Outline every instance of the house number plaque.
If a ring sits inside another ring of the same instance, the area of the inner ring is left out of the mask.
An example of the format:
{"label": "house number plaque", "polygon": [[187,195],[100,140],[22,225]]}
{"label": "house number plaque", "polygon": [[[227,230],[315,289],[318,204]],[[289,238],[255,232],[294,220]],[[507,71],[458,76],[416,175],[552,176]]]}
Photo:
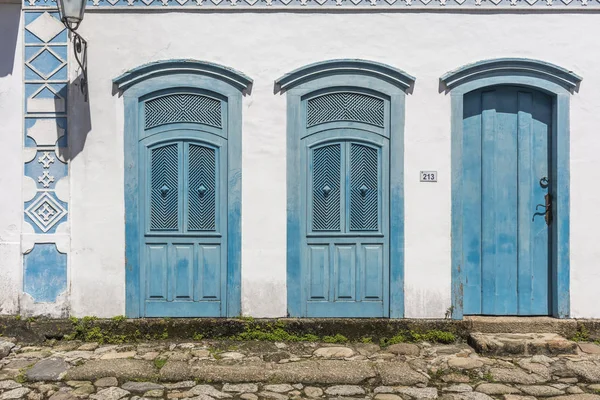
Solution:
{"label": "house number plaque", "polygon": [[437,182],[437,171],[420,171],[420,181],[423,182]]}

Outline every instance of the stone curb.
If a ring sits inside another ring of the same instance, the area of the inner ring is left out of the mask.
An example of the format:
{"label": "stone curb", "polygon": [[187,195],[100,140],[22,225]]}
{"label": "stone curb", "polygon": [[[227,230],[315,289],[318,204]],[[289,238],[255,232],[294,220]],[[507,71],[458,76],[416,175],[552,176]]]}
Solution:
{"label": "stone curb", "polygon": [[[483,317],[467,317],[463,320],[437,319],[294,319],[289,318],[252,320],[253,326],[260,327],[272,326],[275,321],[284,324],[286,331],[300,335],[309,334],[320,336],[332,336],[342,334],[351,340],[359,340],[364,337],[371,337],[375,340],[385,337],[391,337],[399,331],[417,331],[440,330],[450,331],[462,339],[466,339],[470,332],[494,333],[499,332],[525,333],[529,332],[548,333],[556,333],[568,338],[573,337],[582,326],[588,332],[591,340],[600,339],[600,320],[557,319],[548,317],[520,318],[504,317],[487,318]],[[97,326],[104,331],[114,335],[122,335],[133,338],[137,336],[157,338],[165,335],[170,339],[190,339],[199,334],[206,339],[217,338],[227,338],[242,333],[250,322],[243,319],[143,319],[125,320],[99,319],[88,322],[90,328]],[[35,344],[50,339],[61,339],[74,332],[74,323],[67,319],[37,319],[33,321],[3,316],[0,320],[0,335],[18,338],[21,343]]]}

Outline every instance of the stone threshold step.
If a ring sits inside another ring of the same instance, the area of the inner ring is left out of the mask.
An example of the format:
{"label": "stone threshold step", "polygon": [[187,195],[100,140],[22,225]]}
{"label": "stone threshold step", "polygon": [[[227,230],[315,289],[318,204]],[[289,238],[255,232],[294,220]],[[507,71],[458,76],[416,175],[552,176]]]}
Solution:
{"label": "stone threshold step", "polygon": [[315,361],[311,360],[282,364],[276,364],[261,362],[228,364],[211,362],[168,361],[159,371],[151,361],[128,359],[117,359],[115,360],[92,360],[68,370],[63,378],[66,381],[90,381],[105,377],[117,377],[121,380],[150,380],[164,382],[174,382],[190,380],[211,383],[277,382],[293,382],[307,384],[360,384],[373,380],[384,385],[426,385],[429,380],[428,376],[411,368],[408,363],[391,361],[383,363],[376,363],[365,361],[321,360]]}
{"label": "stone threshold step", "polygon": [[578,348],[577,343],[568,340],[564,337],[555,333],[491,333],[473,332],[469,334],[468,342],[479,354],[500,356],[509,355],[545,355],[552,356],[562,354],[577,354]]}

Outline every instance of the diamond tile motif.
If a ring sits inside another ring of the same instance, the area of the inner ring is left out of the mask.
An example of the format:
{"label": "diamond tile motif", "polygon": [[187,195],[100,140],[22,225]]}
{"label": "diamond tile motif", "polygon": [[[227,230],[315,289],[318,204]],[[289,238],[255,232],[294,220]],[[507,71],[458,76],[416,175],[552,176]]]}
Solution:
{"label": "diamond tile motif", "polygon": [[57,54],[49,49],[43,49],[37,53],[29,60],[25,64],[44,79],[48,79],[66,65],[66,62],[60,59]]}
{"label": "diamond tile motif", "polygon": [[49,13],[45,12],[25,27],[26,29],[37,37],[42,41],[47,43],[55,37],[65,29],[65,26],[56,18]]}
{"label": "diamond tile motif", "polygon": [[68,213],[52,196],[45,192],[29,205],[25,211],[25,213],[37,226],[42,232],[46,232],[50,229]]}

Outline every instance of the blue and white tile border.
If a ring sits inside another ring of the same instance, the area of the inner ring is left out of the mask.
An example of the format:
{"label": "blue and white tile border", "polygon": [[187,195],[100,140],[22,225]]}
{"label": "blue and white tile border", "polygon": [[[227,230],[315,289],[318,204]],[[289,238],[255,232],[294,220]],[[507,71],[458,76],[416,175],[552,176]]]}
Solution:
{"label": "blue and white tile border", "polygon": [[[583,10],[600,8],[600,0],[87,0],[87,10],[102,9],[126,9],[137,8],[151,10],[158,10],[165,7],[202,10],[203,9],[209,10],[217,8],[223,10],[231,10],[247,8],[260,9],[304,9],[308,8],[317,9],[346,9],[351,10],[362,9],[366,10],[381,9],[429,9],[433,8],[442,9],[482,9],[510,11],[516,9],[533,9],[540,10],[563,9],[576,9]],[[24,0],[24,7],[54,7],[55,0]]]}
{"label": "blue and white tile border", "polygon": [[23,186],[24,218],[21,244],[23,256],[23,294],[21,300],[21,314],[44,314],[52,316],[64,316],[66,312],[67,265],[70,244],[69,221],[68,138],[67,123],[68,57],[68,32],[60,20],[54,2],[48,2],[45,8],[23,10],[24,66],[24,117],[23,150],[24,167]]}

